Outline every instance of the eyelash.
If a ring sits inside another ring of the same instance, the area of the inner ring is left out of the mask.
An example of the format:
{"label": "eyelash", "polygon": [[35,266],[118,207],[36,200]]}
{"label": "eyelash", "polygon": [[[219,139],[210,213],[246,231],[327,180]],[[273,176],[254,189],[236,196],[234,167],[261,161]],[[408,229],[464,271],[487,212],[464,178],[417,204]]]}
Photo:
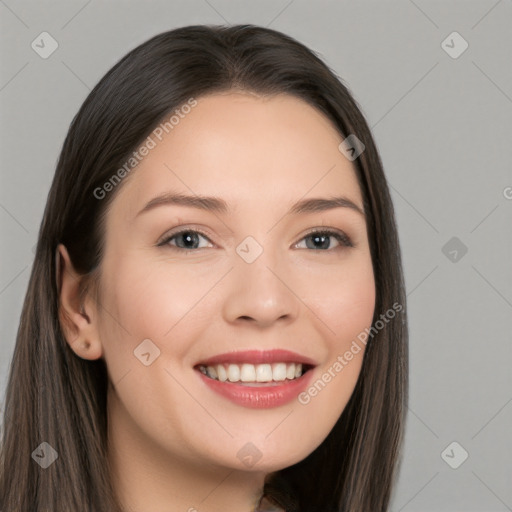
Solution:
{"label": "eyelash", "polygon": [[[309,249],[316,252],[332,252],[333,250],[340,249],[344,247],[354,247],[354,245],[349,237],[345,233],[336,231],[329,229],[325,229],[315,228],[308,233],[299,241],[301,241],[313,235],[320,236],[330,236],[334,238],[339,242],[340,246],[330,249]],[[171,249],[188,253],[200,250],[198,249],[187,249],[171,245],[168,243],[174,238],[184,233],[194,233],[199,234],[208,240],[209,243],[213,243],[205,233],[196,229],[183,229],[166,237],[156,245],[159,247],[168,245]]]}

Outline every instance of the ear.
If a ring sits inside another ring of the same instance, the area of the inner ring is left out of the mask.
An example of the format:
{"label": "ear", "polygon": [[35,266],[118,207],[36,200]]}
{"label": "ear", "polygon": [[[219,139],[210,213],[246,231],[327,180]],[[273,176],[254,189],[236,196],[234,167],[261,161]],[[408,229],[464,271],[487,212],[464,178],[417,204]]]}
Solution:
{"label": "ear", "polygon": [[59,302],[59,319],[62,330],[67,342],[75,353],[81,358],[92,360],[100,358],[102,354],[102,348],[99,336],[98,325],[98,311],[97,304],[94,299],[89,293],[85,294],[85,276],[76,273],[65,245],[59,244],[56,250],[56,273]]}

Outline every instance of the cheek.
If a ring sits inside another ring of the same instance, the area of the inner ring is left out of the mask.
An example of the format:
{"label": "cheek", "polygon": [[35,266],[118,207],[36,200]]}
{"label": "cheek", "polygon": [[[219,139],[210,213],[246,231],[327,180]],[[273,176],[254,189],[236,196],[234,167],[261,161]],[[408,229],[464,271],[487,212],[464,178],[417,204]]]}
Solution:
{"label": "cheek", "polygon": [[[105,339],[109,345],[133,351],[144,339],[151,339],[163,350],[172,338],[173,355],[178,358],[186,353],[187,347],[185,341],[180,343],[182,329],[186,326],[187,333],[183,338],[194,338],[194,327],[199,333],[203,327],[201,320],[218,312],[205,310],[212,301],[202,301],[223,272],[212,272],[210,266],[202,264],[182,266],[144,261],[139,261],[136,257],[115,259],[116,263],[106,270],[105,303],[108,314],[103,315],[106,321],[103,332],[108,333]],[[370,325],[373,317],[375,300],[375,285],[370,255],[363,257],[356,254],[353,258],[338,265],[314,265],[307,271],[302,270],[294,275],[288,275],[290,283],[309,309],[315,313],[311,320],[324,335],[330,352],[343,351],[358,334]]]}
{"label": "cheek", "polygon": [[370,327],[374,313],[376,293],[371,257],[358,257],[349,262],[331,268],[327,275],[315,280],[315,286],[309,293],[309,302],[317,315],[325,323],[331,348],[342,349],[362,331]]}
{"label": "cheek", "polygon": [[[186,353],[189,340],[194,338],[195,329],[201,330],[201,324],[193,314],[201,307],[200,302],[217,279],[206,265],[193,265],[185,270],[180,266],[139,259],[134,256],[116,259],[116,265],[106,271],[105,302],[102,330],[105,351],[113,353],[117,362],[123,352],[125,357],[133,359],[133,352],[143,340],[151,339],[162,352],[172,344],[172,357],[178,360]],[[182,334],[185,327],[187,334]]]}
{"label": "cheek", "polygon": [[309,295],[314,307],[311,308],[322,321],[327,349],[326,356],[321,365],[315,369],[315,375],[308,388],[298,398],[298,403],[307,413],[308,417],[318,417],[315,443],[320,444],[339,418],[346,406],[353,392],[360,374],[366,346],[364,342],[367,330],[371,327],[374,313],[376,292],[371,257],[352,262],[355,264],[338,267],[337,271],[330,273],[329,279],[316,289],[316,293]]}

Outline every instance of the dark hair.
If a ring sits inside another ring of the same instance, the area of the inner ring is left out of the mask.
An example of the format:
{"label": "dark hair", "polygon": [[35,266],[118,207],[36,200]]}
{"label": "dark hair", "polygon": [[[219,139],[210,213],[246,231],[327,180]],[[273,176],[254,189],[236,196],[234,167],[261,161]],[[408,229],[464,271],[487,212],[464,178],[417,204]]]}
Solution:
{"label": "dark hair", "polygon": [[[239,88],[264,95],[289,94],[308,102],[331,120],[344,138],[353,133],[365,146],[364,152],[353,162],[363,197],[376,289],[374,322],[397,302],[403,307],[401,313],[369,339],[356,387],[337,423],[322,444],[305,459],[274,474],[265,483],[264,494],[286,508],[287,512],[374,512],[387,510],[399,463],[408,393],[408,340],[405,295],[399,243],[393,207],[379,155],[362,112],[344,84],[311,50],[280,32],[251,25],[229,26],[197,26],[183,27],[157,35],[128,53],[104,76],[88,96],[72,122],[61,152],[39,232],[36,254],[23,307],[6,391],[0,472],[0,508],[3,512],[52,511],[112,512],[121,510],[111,483],[107,460],[106,392],[108,381],[105,360],[83,360],[71,350],[61,331],[56,265],[56,247],[60,242],[66,246],[76,271],[93,278],[102,258],[105,212],[123,183],[99,202],[93,191],[108,181],[166,115],[193,97]],[[47,442],[59,453],[59,462],[43,470],[30,456],[41,442]]]}

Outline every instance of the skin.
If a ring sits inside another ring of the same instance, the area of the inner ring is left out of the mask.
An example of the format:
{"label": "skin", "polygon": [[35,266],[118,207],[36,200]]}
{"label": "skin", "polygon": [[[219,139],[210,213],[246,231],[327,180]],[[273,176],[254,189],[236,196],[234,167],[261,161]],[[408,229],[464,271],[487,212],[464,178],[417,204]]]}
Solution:
{"label": "skin", "polygon": [[[59,246],[61,277],[61,310],[69,320],[64,327],[69,345],[83,359],[105,358],[110,380],[108,392],[109,457],[116,489],[126,509],[134,512],[253,511],[267,475],[304,459],[326,438],[348,402],[360,372],[365,347],[305,406],[295,400],[276,408],[252,409],[237,405],[206,387],[192,366],[213,355],[235,350],[284,348],[303,354],[317,362],[313,383],[349,348],[358,334],[371,326],[375,302],[375,285],[364,215],[348,208],[286,216],[289,206],[301,199],[344,195],[363,209],[362,198],[352,163],[337,148],[343,139],[326,117],[301,100],[288,95],[266,97],[231,91],[198,98],[198,104],[158,143],[124,181],[107,214],[104,254],[96,297],[88,292],[80,312],[79,285],[83,278],[74,271],[65,247]],[[136,215],[150,199],[166,191],[222,197],[231,209],[226,215],[183,206],[164,205]],[[309,231],[320,226],[344,231],[355,246],[346,248],[331,236],[322,248],[316,249]],[[185,253],[186,241],[180,235],[163,247],[156,244],[175,228],[201,229],[209,238],[197,235],[195,248]],[[263,247],[263,253],[250,265],[236,253],[237,246],[250,235]],[[160,349],[160,355],[147,367],[134,354],[134,350],[147,338]],[[237,456],[237,451],[250,441],[262,453],[259,461],[248,469]]]}

